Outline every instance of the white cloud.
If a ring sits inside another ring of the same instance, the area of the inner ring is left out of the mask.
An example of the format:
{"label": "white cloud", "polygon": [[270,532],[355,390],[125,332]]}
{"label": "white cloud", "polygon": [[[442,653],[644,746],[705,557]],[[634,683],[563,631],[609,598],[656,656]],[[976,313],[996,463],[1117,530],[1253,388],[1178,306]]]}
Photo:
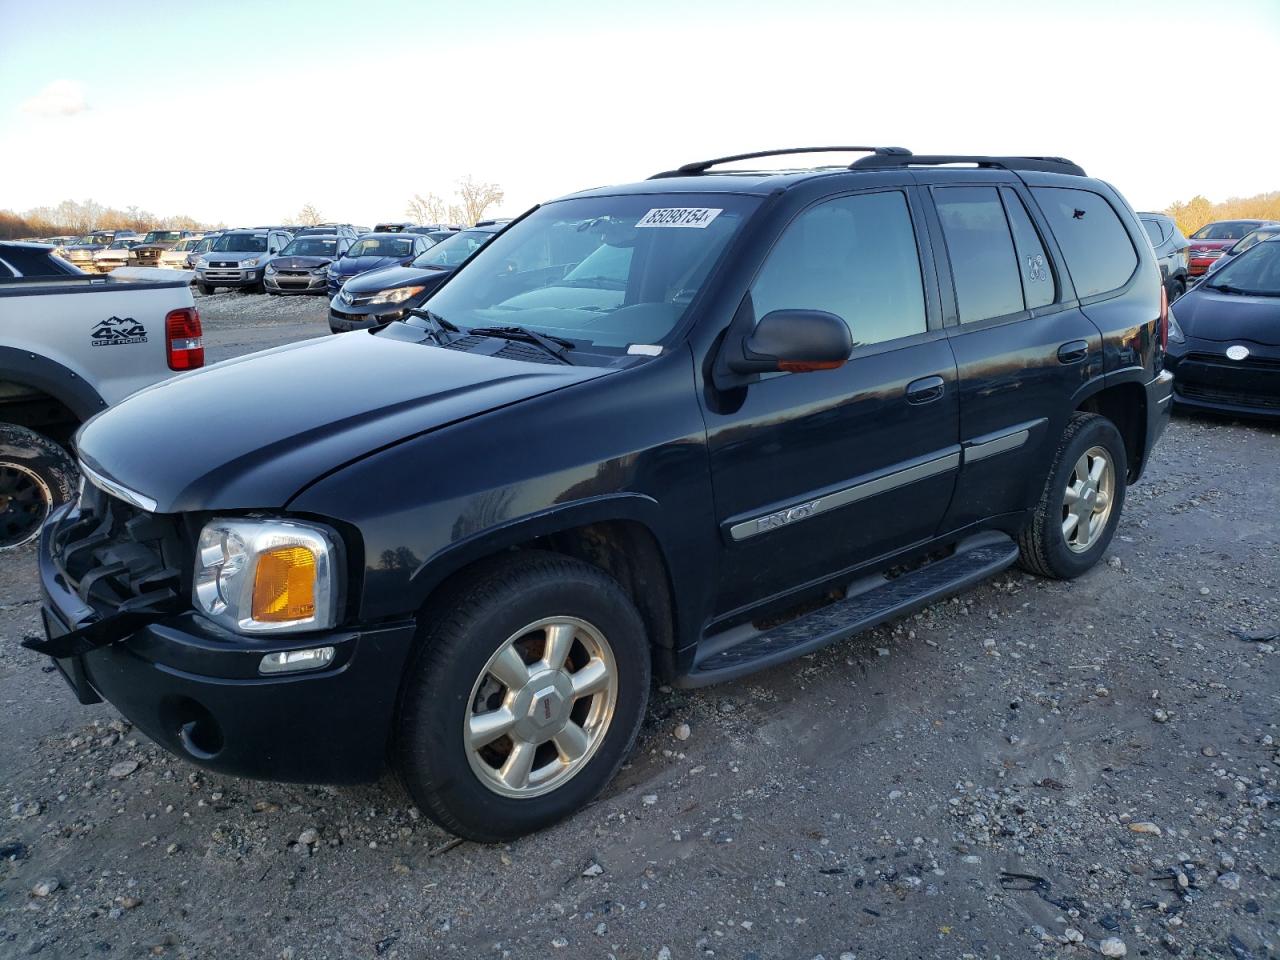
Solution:
{"label": "white cloud", "polygon": [[83,113],[89,109],[81,83],[72,80],[60,79],[50,83],[35,95],[20,104],[20,109],[25,113],[42,117],[65,117]]}

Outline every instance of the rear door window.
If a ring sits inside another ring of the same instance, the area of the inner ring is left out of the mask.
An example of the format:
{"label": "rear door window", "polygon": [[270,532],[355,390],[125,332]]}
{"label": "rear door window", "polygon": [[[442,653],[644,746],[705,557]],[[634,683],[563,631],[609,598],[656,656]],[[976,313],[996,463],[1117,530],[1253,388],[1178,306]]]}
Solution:
{"label": "rear door window", "polygon": [[1142,219],[1141,222],[1151,241],[1153,247],[1157,247],[1163,242],[1164,238],[1162,227],[1159,221],[1147,219]]}
{"label": "rear door window", "polygon": [[968,323],[1019,313],[1025,308],[1017,258],[1009,225],[999,194],[995,187],[938,187],[933,193],[950,261],[960,321]]}
{"label": "rear door window", "polygon": [[1032,309],[1052,304],[1056,299],[1056,284],[1053,272],[1039,235],[1020,196],[1012,190],[1003,187],[1002,192],[1014,240],[1026,307]]}
{"label": "rear door window", "polygon": [[1032,187],[1031,192],[1043,211],[1062,252],[1078,297],[1086,298],[1116,290],[1126,284],[1137,268],[1138,256],[1128,233],[1115,210],[1103,196],[1092,191],[1071,188]]}

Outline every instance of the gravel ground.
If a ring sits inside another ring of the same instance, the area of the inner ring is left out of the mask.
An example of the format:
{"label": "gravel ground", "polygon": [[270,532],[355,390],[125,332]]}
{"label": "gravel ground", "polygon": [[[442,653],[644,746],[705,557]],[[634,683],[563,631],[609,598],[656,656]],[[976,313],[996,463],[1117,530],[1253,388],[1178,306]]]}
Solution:
{"label": "gravel ground", "polygon": [[[603,798],[566,824],[507,846],[458,843],[420,817],[391,780],[361,789],[284,786],[210,775],[163,753],[107,706],[79,707],[42,660],[17,645],[40,625],[32,552],[6,555],[0,575],[0,957],[423,958],[859,958],[1189,957],[1243,960],[1280,957],[1280,659],[1278,435],[1273,427],[1177,418],[1159,448],[1145,482],[1131,492],[1118,536],[1104,565],[1074,583],[1045,582],[1016,572],[854,640],[737,683],[691,692],[656,687],[637,753]],[[230,353],[323,331],[323,299],[287,301],[228,294],[200,302],[212,349]]]}

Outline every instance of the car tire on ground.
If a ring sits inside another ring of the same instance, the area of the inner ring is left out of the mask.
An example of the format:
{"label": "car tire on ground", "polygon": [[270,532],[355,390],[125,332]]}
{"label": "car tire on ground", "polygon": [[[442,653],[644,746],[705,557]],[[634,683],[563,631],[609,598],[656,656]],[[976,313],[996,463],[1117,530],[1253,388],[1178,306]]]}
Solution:
{"label": "car tire on ground", "polygon": [[201,282],[197,282],[197,288],[202,295],[208,296],[213,294],[216,288],[214,286]]}
{"label": "car tire on ground", "polygon": [[481,566],[453,589],[445,605],[431,613],[404,681],[395,737],[395,757],[399,775],[420,809],[443,828],[468,839],[487,843],[509,840],[549,826],[581,809],[608,783],[633,746],[645,710],[650,684],[650,651],[644,625],[633,603],[616,581],[591,564],[550,553],[530,551],[509,554]]}
{"label": "car tire on ground", "polygon": [[72,459],[63,448],[51,440],[27,428],[9,424],[0,424],[0,552],[34,539],[51,511],[74,497],[78,480],[78,472]]}
{"label": "car tire on ground", "polygon": [[1092,568],[1106,551],[1119,520],[1126,492],[1127,458],[1123,439],[1111,420],[1092,413],[1074,413],[1066,426],[1034,515],[1019,536],[1019,565],[1030,572],[1055,579],[1072,579]]}
{"label": "car tire on ground", "polygon": [[1176,279],[1170,285],[1168,296],[1169,303],[1172,303],[1185,294],[1186,290],[1186,284],[1184,280]]}

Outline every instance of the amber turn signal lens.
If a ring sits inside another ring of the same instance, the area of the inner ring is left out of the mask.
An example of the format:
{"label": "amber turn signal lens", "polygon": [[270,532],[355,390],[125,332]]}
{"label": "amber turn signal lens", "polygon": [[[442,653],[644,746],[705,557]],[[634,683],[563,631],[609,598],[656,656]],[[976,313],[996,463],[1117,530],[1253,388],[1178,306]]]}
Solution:
{"label": "amber turn signal lens", "polygon": [[311,618],[315,613],[316,558],[310,549],[300,546],[276,547],[261,554],[258,559],[255,575],[252,605],[253,619],[263,622],[287,622]]}

